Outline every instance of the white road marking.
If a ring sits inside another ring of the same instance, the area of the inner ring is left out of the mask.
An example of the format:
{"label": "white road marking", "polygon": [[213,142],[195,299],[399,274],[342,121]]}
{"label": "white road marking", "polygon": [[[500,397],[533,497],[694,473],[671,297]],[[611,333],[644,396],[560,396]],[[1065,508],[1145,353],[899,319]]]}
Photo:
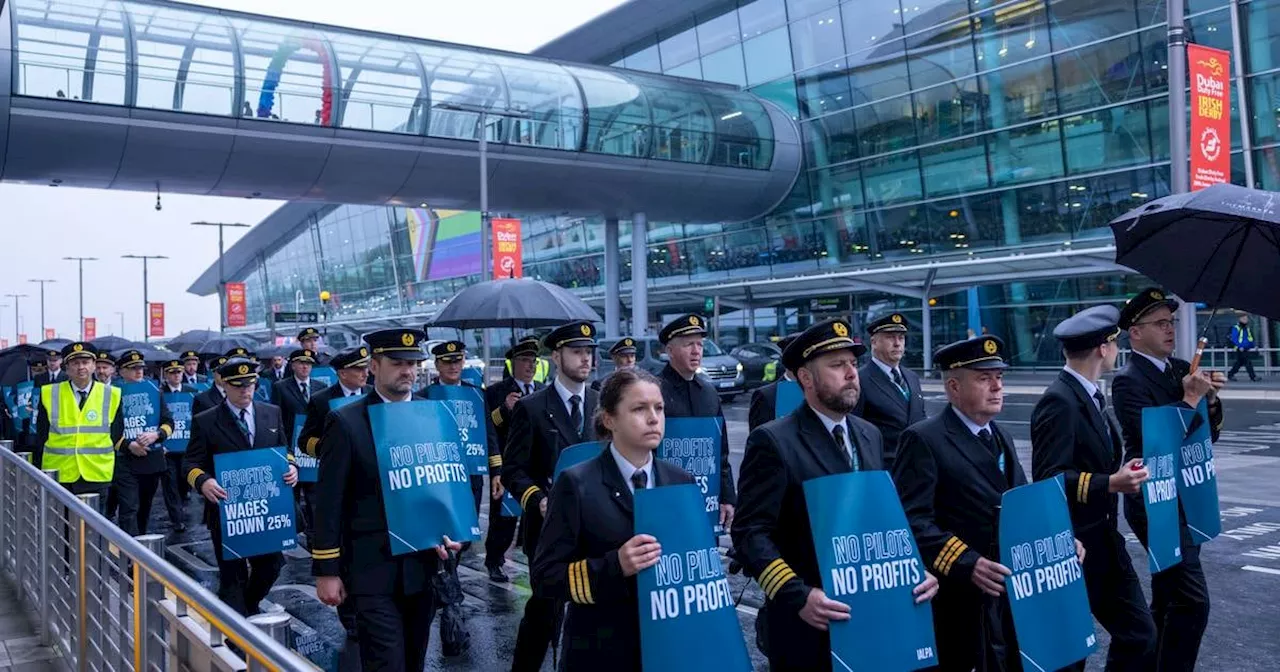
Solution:
{"label": "white road marking", "polygon": [[1280,575],[1280,569],[1247,565],[1242,567],[1243,570],[1276,575]]}

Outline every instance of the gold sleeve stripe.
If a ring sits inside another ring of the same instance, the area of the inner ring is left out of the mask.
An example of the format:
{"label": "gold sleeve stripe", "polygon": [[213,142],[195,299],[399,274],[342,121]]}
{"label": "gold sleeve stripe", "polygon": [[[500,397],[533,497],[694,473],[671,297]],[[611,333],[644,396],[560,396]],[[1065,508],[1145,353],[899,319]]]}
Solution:
{"label": "gold sleeve stripe", "polygon": [[575,603],[582,603],[579,593],[577,576],[576,571],[576,563],[570,563],[568,566],[567,571],[570,595],[571,601]]}
{"label": "gold sleeve stripe", "polygon": [[204,474],[203,470],[197,468],[193,468],[188,472],[187,479],[189,484],[192,488],[196,488],[196,481],[198,477]]}
{"label": "gold sleeve stripe", "polygon": [[158,429],[168,435],[172,434],[172,427],[167,424],[161,424]]}
{"label": "gold sleeve stripe", "polygon": [[503,422],[500,410],[495,408],[491,413],[491,418],[495,426],[500,426]]}
{"label": "gold sleeve stripe", "polygon": [[294,464],[296,460],[295,456],[294,456],[293,452],[286,452],[286,459],[289,464]]}
{"label": "gold sleeve stripe", "polygon": [[783,586],[788,582],[797,576],[790,568],[786,568],[783,572],[778,575],[771,581],[769,586],[764,588],[766,594],[769,599],[773,599]]}
{"label": "gold sleeve stripe", "polygon": [[522,494],[520,503],[522,509],[527,509],[528,501],[534,493],[541,491],[537,486],[531,486]]}
{"label": "gold sleeve stripe", "polygon": [[778,558],[768,564],[765,569],[760,575],[758,579],[759,585],[768,592],[768,588],[777,578],[791,570],[786,562],[780,558]]}
{"label": "gold sleeve stripe", "polygon": [[316,457],[316,449],[320,441],[319,437],[312,437],[307,440],[304,450],[310,457]]}
{"label": "gold sleeve stripe", "polygon": [[493,455],[488,457],[489,463],[489,467],[492,468],[501,467],[503,463],[502,462],[502,457],[499,455]]}
{"label": "gold sleeve stripe", "polygon": [[968,549],[967,545],[956,537],[952,537],[956,542],[952,547],[951,551],[945,556],[942,566],[940,570],[944,575],[948,575],[953,566],[955,561]]}
{"label": "gold sleeve stripe", "polygon": [[312,552],[312,560],[328,560],[337,559],[340,555],[340,551],[336,548],[331,550],[316,550]]}
{"label": "gold sleeve stripe", "polygon": [[933,564],[934,568],[941,572],[944,564],[948,555],[959,541],[957,537],[951,536],[947,541],[937,555]]}
{"label": "gold sleeve stripe", "polygon": [[585,600],[585,604],[595,604],[590,585],[590,575],[586,560],[581,560],[576,563],[579,569],[579,574],[582,593]]}
{"label": "gold sleeve stripe", "polygon": [[1077,497],[1078,501],[1083,504],[1087,503],[1089,486],[1093,474],[1086,472],[1082,472],[1078,478]]}
{"label": "gold sleeve stripe", "polygon": [[114,445],[114,450],[118,451],[127,445],[124,436]]}

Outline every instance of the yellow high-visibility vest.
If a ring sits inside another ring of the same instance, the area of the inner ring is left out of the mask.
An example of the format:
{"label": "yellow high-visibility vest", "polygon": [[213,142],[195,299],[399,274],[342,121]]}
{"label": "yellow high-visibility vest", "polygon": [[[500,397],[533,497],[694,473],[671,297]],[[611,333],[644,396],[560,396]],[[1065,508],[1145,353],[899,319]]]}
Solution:
{"label": "yellow high-visibility vest", "polygon": [[762,379],[762,381],[767,383],[776,380],[779,363],[775,360],[767,363],[764,368]]}
{"label": "yellow high-visibility vest", "polygon": [[104,483],[112,481],[116,456],[110,433],[111,423],[121,405],[122,393],[119,388],[99,383],[93,383],[83,407],[78,404],[77,396],[69,380],[41,387],[41,401],[49,421],[49,435],[43,449],[41,469],[57,469],[59,482],[68,483],[83,479],[89,482]]}
{"label": "yellow high-visibility vest", "polygon": [[[545,359],[540,357],[536,359],[535,374],[534,372],[533,381],[539,383],[545,383],[548,378],[550,370],[549,362]],[[511,375],[512,367],[512,363],[510,359],[506,359],[505,364],[507,376]]]}

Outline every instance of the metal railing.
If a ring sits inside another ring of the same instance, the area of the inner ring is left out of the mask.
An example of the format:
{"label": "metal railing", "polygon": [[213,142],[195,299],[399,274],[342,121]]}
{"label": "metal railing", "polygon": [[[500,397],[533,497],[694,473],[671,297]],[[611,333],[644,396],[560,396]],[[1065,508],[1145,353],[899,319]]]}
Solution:
{"label": "metal railing", "polygon": [[[1234,365],[1236,354],[1235,347],[1214,347],[1206,348],[1202,356],[1200,366],[1204,368],[1226,372]],[[1280,348],[1259,348],[1254,349],[1251,356],[1254,369],[1260,376],[1280,373]],[[1127,349],[1122,349],[1118,358],[1117,367],[1123,366],[1131,355],[1131,351]],[[1244,374],[1246,370],[1242,368],[1236,375]]]}
{"label": "metal railing", "polygon": [[0,441],[0,578],[9,580],[39,629],[41,644],[52,648],[71,671],[80,672],[311,672],[316,668],[286,647],[290,616],[279,611],[245,619],[194,580],[163,559],[164,537],[154,534],[131,538],[98,512],[98,494],[74,495],[56,482],[56,471],[42,471],[30,463],[31,453],[12,453],[12,441]]}

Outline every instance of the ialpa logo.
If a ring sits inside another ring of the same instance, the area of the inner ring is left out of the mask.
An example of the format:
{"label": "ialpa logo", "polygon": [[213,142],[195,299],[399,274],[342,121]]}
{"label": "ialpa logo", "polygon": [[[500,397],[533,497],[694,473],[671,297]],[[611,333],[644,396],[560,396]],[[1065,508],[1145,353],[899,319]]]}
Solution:
{"label": "ialpa logo", "polygon": [[922,661],[934,659],[934,653],[932,647],[923,647],[916,649],[917,661]]}

